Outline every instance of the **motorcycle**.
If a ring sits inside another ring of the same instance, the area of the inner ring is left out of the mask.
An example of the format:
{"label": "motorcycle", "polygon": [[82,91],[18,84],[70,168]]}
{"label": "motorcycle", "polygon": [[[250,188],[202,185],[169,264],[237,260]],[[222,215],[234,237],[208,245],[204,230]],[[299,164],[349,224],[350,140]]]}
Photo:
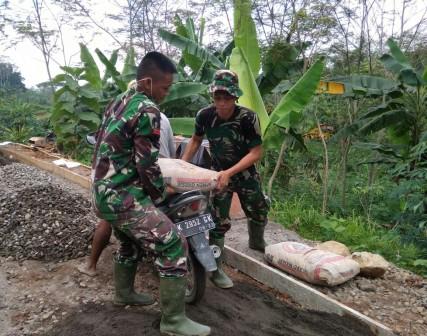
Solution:
{"label": "motorcycle", "polygon": [[163,212],[175,223],[177,229],[187,240],[189,247],[189,253],[187,259],[188,270],[186,294],[185,298],[187,303],[197,303],[203,297],[206,285],[206,272],[211,272],[217,270],[216,259],[220,256],[221,252],[220,248],[215,245],[209,245],[209,231],[215,227],[211,214],[207,211],[208,197],[199,191],[190,191],[179,194],[172,195],[158,208]]}
{"label": "motorcycle", "polygon": [[[187,303],[195,304],[201,300],[204,294],[206,286],[206,272],[212,272],[217,270],[216,259],[220,256],[221,252],[220,248],[215,245],[209,245],[209,231],[215,228],[215,224],[210,213],[208,211],[208,206],[209,196],[202,193],[201,191],[196,190],[170,195],[157,207],[175,224],[177,229],[187,240],[189,248],[189,252],[187,258],[188,271],[187,278],[187,285],[185,299]],[[152,252],[142,250],[139,259],[150,261],[156,258]],[[91,145],[95,145],[96,141],[96,135],[92,133],[86,136],[86,141]]]}

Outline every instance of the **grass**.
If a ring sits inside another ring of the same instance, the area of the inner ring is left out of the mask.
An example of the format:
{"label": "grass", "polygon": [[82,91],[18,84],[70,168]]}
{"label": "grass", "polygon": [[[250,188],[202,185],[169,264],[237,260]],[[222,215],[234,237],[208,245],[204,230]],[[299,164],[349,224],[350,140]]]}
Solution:
{"label": "grass", "polygon": [[349,217],[323,216],[320,211],[311,205],[305,199],[301,198],[292,198],[284,202],[279,201],[273,202],[269,217],[287,228],[295,231],[305,238],[310,240],[323,241],[333,240],[338,241],[348,246],[352,252],[361,251],[366,251],[379,254],[389,261],[401,267],[409,269],[420,274],[425,275],[427,269],[421,265],[415,266],[414,261],[421,259],[423,254],[419,247],[412,244],[406,244],[402,242],[398,233],[393,230],[387,230],[372,222],[367,222],[363,217],[354,215]]}

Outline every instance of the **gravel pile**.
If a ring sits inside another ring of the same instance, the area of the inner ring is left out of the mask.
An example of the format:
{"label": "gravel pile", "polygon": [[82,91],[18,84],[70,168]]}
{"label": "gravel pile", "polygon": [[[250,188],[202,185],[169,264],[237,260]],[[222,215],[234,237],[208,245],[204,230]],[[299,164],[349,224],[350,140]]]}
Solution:
{"label": "gravel pile", "polygon": [[59,184],[55,177],[37,169],[17,163],[0,167],[0,219],[0,256],[7,256],[17,260],[34,259],[49,261],[56,260],[67,260],[83,256],[87,253],[96,219],[91,210],[91,205],[87,198],[69,188]]}

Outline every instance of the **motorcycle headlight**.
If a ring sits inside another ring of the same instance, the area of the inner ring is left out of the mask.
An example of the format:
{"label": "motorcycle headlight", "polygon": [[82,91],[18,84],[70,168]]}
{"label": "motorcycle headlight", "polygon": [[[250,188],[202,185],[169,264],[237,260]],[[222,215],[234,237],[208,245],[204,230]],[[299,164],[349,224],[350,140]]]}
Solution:
{"label": "motorcycle headlight", "polygon": [[207,207],[207,201],[204,199],[199,199],[187,204],[181,208],[177,212],[177,216],[180,218],[186,218],[203,213],[206,211]]}

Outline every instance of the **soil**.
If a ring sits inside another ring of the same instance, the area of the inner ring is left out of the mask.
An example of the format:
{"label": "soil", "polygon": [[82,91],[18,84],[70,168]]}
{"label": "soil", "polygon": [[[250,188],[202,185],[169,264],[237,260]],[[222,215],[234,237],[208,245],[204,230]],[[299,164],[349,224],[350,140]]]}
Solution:
{"label": "soil", "polygon": [[[0,288],[4,289],[2,301],[3,322],[0,318],[0,335],[8,336],[35,335],[57,336],[86,335],[160,335],[159,330],[160,311],[158,304],[146,307],[116,307],[111,304],[112,288],[111,253],[116,247],[114,243],[105,250],[99,264],[99,276],[92,278],[85,276],[76,271],[76,266],[84,260],[73,260],[61,263],[48,263],[26,260],[20,265],[15,262],[1,259],[1,274],[6,274],[5,278],[0,278]],[[220,290],[209,283],[205,296],[201,302],[196,305],[186,305],[189,317],[213,327],[212,335],[271,335],[320,336],[325,335],[366,336],[373,335],[369,330],[351,318],[303,310],[284,296],[269,289],[233,269],[226,269],[235,283],[235,288],[228,290]],[[158,298],[158,281],[147,266],[139,270],[136,285],[137,289],[148,291]]]}
{"label": "soil", "polygon": [[[115,246],[109,246],[101,257],[98,277],[90,278],[76,271],[76,266],[84,262],[84,258],[60,262],[47,262],[28,260],[14,261],[12,257],[0,259],[0,335],[100,335],[131,334],[158,335],[159,305],[145,308],[118,308],[110,305],[112,293],[111,256]],[[350,319],[304,310],[289,299],[266,288],[234,270],[228,268],[227,273],[231,275],[237,286],[230,291],[220,291],[213,287],[208,288],[204,301],[195,307],[188,307],[189,315],[212,326],[214,335],[228,335],[234,333],[241,335],[322,335],[325,329],[331,335],[370,335],[367,330],[361,330],[359,325]],[[370,279],[359,276],[342,285],[332,288],[311,286],[327,295],[392,328],[397,335],[414,336],[427,336],[427,284],[426,279],[392,265],[382,278]],[[227,237],[226,244],[244,253],[262,261],[263,255],[247,248],[246,220],[235,220]],[[287,240],[304,242],[310,245],[318,243],[305,240],[294,233],[275,223],[269,223],[266,232],[266,239],[269,244]],[[90,198],[87,191],[64,180],[51,177],[47,179],[45,173],[40,171],[38,176],[28,176],[31,181],[39,179],[61,184],[63,188]],[[137,280],[138,287],[156,294],[158,280],[148,271],[142,269]],[[9,181],[16,189],[20,185]],[[41,158],[45,153],[37,153]]]}
{"label": "soil", "polygon": [[[0,258],[0,335],[8,336],[17,335],[159,335],[159,322],[160,312],[158,304],[147,307],[115,307],[110,303],[113,294],[112,271],[112,253],[118,247],[113,238],[113,243],[106,248],[98,264],[98,276],[92,278],[78,272],[76,267],[86,262],[84,258],[68,260],[15,260],[12,255]],[[271,290],[233,269],[227,267],[227,271],[236,283],[232,290],[221,290],[209,284],[204,299],[198,304],[187,308],[189,316],[212,327],[214,335],[285,335],[370,335],[370,331],[351,318],[343,317],[304,310],[283,295]],[[45,172],[21,164],[13,163],[0,168],[3,172],[16,171],[17,180],[13,180],[13,175],[7,174],[7,192],[17,192],[22,191],[23,186],[42,187],[49,188],[60,185],[63,190],[75,191],[79,196],[89,200],[89,193],[57,177],[47,177]],[[158,280],[151,270],[151,265],[142,265],[136,280],[136,289],[150,292],[158,298]],[[32,193],[33,197],[20,197],[21,203],[16,211],[26,211],[33,208],[39,197],[37,193]],[[68,202],[70,208],[79,207],[77,202]],[[64,211],[63,216],[69,218]],[[93,225],[88,221],[87,226]]]}

